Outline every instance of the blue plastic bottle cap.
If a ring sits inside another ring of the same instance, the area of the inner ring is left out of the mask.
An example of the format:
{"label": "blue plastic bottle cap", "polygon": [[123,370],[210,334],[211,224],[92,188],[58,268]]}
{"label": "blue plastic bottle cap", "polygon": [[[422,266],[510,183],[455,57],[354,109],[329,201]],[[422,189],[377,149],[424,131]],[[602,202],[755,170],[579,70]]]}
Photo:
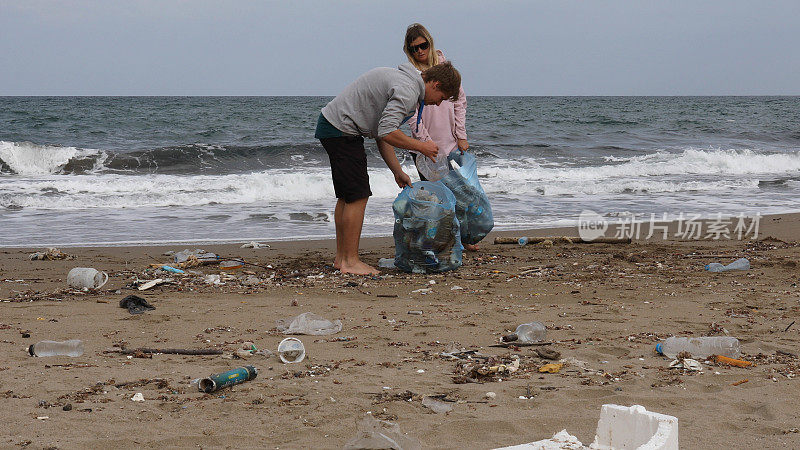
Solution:
{"label": "blue plastic bottle cap", "polygon": [[656,350],[658,353],[663,355],[662,346],[662,344],[661,343],[657,343],[656,346]]}
{"label": "blue plastic bottle cap", "polygon": [[710,264],[709,266],[708,264],[704,266],[705,270],[708,271],[710,270]]}

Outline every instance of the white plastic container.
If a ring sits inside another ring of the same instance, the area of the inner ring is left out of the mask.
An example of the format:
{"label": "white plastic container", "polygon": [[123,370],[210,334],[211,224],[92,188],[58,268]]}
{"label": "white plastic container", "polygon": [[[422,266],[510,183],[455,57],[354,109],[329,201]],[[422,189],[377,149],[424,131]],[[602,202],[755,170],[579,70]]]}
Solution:
{"label": "white plastic container", "polygon": [[585,447],[576,437],[563,430],[551,438],[523,444],[499,448],[494,450],[576,450],[580,449],[611,450],[679,450],[678,418],[671,416],[648,411],[642,406],[636,405],[628,407],[612,404],[604,404],[602,408],[593,443]]}
{"label": "white plastic container", "polygon": [[606,404],[602,407],[594,441],[588,448],[599,450],[621,450],[625,449],[650,450],[679,450],[678,431],[678,418],[671,416],[648,411],[643,406],[635,405],[628,407],[612,404]]}
{"label": "white plastic container", "polygon": [[101,272],[93,268],[87,268],[77,267],[70,270],[67,277],[67,284],[71,287],[78,289],[98,289],[104,285],[105,285],[109,278],[107,272]]}
{"label": "white plastic container", "polygon": [[289,337],[281,341],[278,347],[278,351],[277,352],[280,359],[285,363],[300,363],[305,357],[305,351],[303,343],[298,338]]}

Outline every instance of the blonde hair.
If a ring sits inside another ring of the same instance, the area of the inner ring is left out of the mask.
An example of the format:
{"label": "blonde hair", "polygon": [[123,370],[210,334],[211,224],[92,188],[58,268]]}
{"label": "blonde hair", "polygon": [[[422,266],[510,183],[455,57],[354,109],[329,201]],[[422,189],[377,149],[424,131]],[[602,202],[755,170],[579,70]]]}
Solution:
{"label": "blonde hair", "polygon": [[[412,23],[407,29],[403,49],[409,60],[415,67],[421,71],[431,68],[439,63],[439,58],[435,48],[433,38],[425,27],[418,23]],[[409,50],[409,47],[413,41],[420,37],[424,38],[429,43],[428,56],[428,60],[427,64],[418,63]]]}

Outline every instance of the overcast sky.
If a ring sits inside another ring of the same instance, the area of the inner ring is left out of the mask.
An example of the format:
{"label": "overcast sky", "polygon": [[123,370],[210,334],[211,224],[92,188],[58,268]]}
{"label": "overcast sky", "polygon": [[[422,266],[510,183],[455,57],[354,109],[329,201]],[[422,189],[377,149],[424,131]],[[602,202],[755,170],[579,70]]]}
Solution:
{"label": "overcast sky", "polygon": [[413,22],[423,23],[433,35],[436,44],[461,72],[467,95],[800,95],[800,1],[677,0],[584,1],[473,1],[283,0],[234,1],[174,0],[74,0],[70,1],[0,0],[0,95],[334,95],[361,73],[376,66],[395,66],[406,61],[401,49],[406,27]]}

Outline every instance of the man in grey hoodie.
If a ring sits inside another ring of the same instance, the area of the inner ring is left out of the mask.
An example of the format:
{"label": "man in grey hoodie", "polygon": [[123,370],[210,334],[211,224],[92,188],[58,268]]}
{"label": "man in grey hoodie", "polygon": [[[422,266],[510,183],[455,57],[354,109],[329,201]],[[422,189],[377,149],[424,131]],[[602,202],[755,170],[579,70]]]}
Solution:
{"label": "man in grey hoodie", "polygon": [[453,100],[458,96],[461,78],[459,72],[447,62],[428,69],[420,74],[409,62],[396,68],[377,68],[369,71],[358,78],[323,108],[318,119],[315,137],[319,139],[330,158],[334,188],[337,199],[334,216],[336,232],[336,252],[334,267],[342,272],[366,275],[377,274],[377,270],[359,259],[358,252],[366,205],[371,193],[367,171],[366,153],[363,145],[364,137],[375,139],[382,157],[393,174],[398,187],[411,186],[411,179],[402,169],[394,151],[395,147],[419,152],[434,160],[439,150],[433,141],[418,141],[400,131],[400,127],[417,111],[419,119],[425,103],[438,105],[445,99]]}

